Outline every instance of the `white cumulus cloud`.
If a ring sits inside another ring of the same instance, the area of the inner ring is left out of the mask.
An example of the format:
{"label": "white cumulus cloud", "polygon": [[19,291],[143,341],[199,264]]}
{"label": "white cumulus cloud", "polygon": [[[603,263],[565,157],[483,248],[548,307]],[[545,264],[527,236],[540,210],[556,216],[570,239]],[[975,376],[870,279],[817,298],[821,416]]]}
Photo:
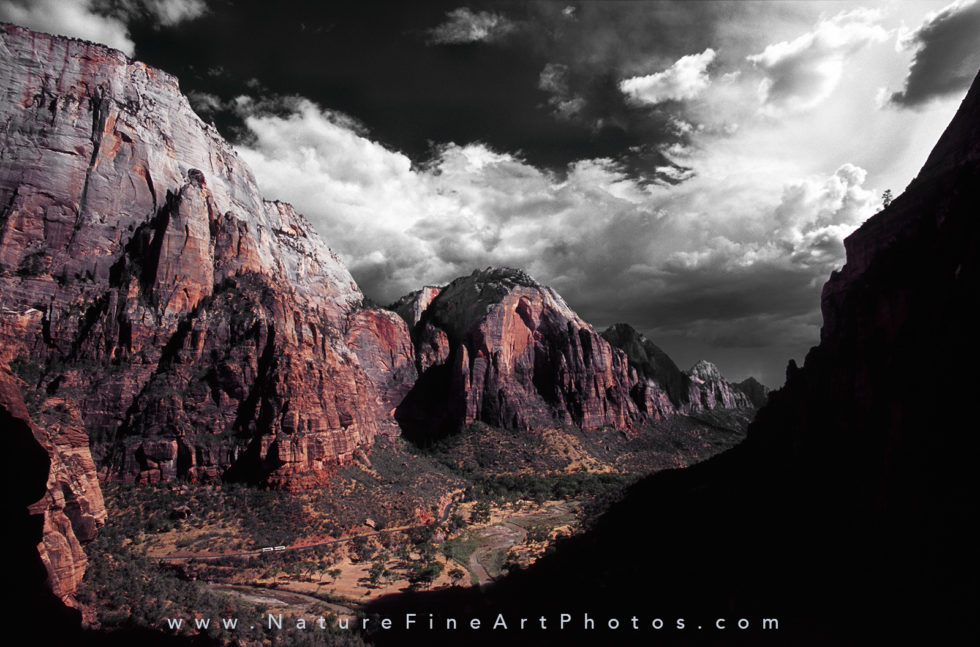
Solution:
{"label": "white cumulus cloud", "polygon": [[[823,174],[795,175],[723,152],[691,151],[691,160],[702,172],[678,186],[643,185],[610,159],[580,160],[558,175],[480,143],[444,145],[422,166],[372,140],[364,128],[305,99],[293,99],[291,114],[261,112],[261,102],[239,100],[254,139],[238,151],[253,170],[266,197],[290,201],[311,220],[331,247],[340,254],[367,295],[386,303],[424,284],[439,284],[488,265],[524,267],[540,282],[554,286],[587,319],[600,326],[624,320],[679,343],[693,332],[720,344],[734,344],[732,324],[737,321],[743,346],[775,344],[790,350],[816,334],[820,284],[844,261],[843,238],[876,210],[878,195],[866,186],[866,171],[850,163]],[[733,155],[746,155],[745,148],[732,145]]]}
{"label": "white cumulus cloud", "polygon": [[140,16],[150,17],[154,22],[166,26],[172,26],[203,15],[208,10],[204,0],[123,0],[113,5],[103,5],[94,0],[0,0],[0,20],[42,32],[82,39],[106,45],[132,56],[135,47],[128,30],[127,21]]}
{"label": "white cumulus cloud", "polygon": [[649,75],[632,77],[621,81],[619,85],[621,91],[636,103],[656,104],[671,101],[681,101],[696,98],[710,85],[710,79],[707,72],[708,65],[715,59],[716,52],[710,48],[699,54],[688,55],[681,58],[665,70]]}
{"label": "white cumulus cloud", "polygon": [[843,75],[845,64],[850,56],[871,44],[886,41],[889,32],[881,26],[879,12],[865,9],[856,9],[819,22],[813,30],[793,40],[768,45],[763,52],[746,57],[766,76],[759,87],[765,110],[772,114],[799,112],[809,110],[827,99],[838,85]]}
{"label": "white cumulus cloud", "polygon": [[134,51],[134,44],[130,37],[126,26],[121,20],[94,12],[92,0],[4,0],[0,5],[0,20],[38,31],[81,39],[106,45],[118,49],[131,56]]}

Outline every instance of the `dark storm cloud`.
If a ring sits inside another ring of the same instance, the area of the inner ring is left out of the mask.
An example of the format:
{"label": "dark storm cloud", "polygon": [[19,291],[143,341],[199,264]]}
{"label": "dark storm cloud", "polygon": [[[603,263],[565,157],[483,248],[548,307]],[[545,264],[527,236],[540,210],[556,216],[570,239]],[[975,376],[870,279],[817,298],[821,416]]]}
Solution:
{"label": "dark storm cloud", "polygon": [[235,110],[213,110],[242,94],[257,95],[247,83],[256,79],[263,85],[261,96],[302,96],[363,121],[378,141],[422,164],[432,157],[435,145],[482,142],[496,150],[514,152],[536,165],[563,174],[568,164],[580,159],[607,158],[619,160],[635,177],[673,181],[684,174],[663,175],[656,170],[672,167],[663,150],[672,143],[685,142],[689,135],[667,126],[683,106],[650,106],[630,104],[618,85],[625,78],[664,70],[682,56],[705,51],[719,10],[707,5],[682,3],[624,4],[531,2],[318,3],[284,0],[271,12],[267,2],[212,0],[204,13],[176,28],[132,17],[129,25],[138,58],[177,74],[185,92],[207,93],[218,100],[195,104],[213,107],[207,115],[227,135],[236,140],[247,131]]}
{"label": "dark storm cloud", "polygon": [[905,45],[916,50],[902,89],[891,95],[890,102],[903,107],[918,107],[936,98],[963,91],[969,86],[980,68],[980,2],[969,0],[956,2],[929,17],[913,32],[906,38]]}

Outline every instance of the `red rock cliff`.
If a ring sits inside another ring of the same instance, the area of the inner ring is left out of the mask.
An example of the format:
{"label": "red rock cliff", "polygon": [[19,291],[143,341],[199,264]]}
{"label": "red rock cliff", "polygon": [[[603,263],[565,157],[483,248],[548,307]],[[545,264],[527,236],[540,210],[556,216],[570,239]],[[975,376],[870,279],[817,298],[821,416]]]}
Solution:
{"label": "red rock cliff", "polygon": [[39,34],[7,25],[0,30],[3,149],[0,178],[0,338],[9,356],[37,375],[30,387],[44,400],[39,426],[52,429],[53,417],[43,413],[56,404],[67,411],[77,434],[87,434],[108,476],[129,481],[217,478],[220,474],[292,487],[320,480],[336,463],[349,460],[356,448],[369,446],[411,375],[401,360],[410,346],[406,329],[383,314],[361,311],[362,296],[353,279],[304,218],[284,204],[263,201],[250,172],[217,133],[193,113],[174,78],[103,46]]}
{"label": "red rock cliff", "polygon": [[522,271],[503,268],[478,271],[449,283],[423,310],[415,327],[420,354],[428,348],[445,348],[445,353],[420,357],[421,378],[396,414],[410,433],[425,434],[449,431],[477,420],[504,427],[527,430],[569,424],[592,430],[606,426],[629,430],[640,420],[642,411],[630,395],[636,377],[623,353],[613,348],[571,309],[553,289],[541,286]]}
{"label": "red rock cliff", "polygon": [[42,532],[38,550],[42,562],[48,574],[47,581],[52,592],[65,604],[75,605],[74,595],[85,571],[87,559],[81,545],[95,538],[97,528],[106,521],[106,513],[94,465],[89,451],[87,439],[76,420],[67,417],[51,428],[41,429],[34,424],[21,395],[22,382],[4,368],[0,372],[0,406],[5,418],[5,434],[14,433],[8,426],[15,424],[28,428],[37,442],[47,453],[50,464],[45,491],[41,498],[29,507],[29,513],[43,517]]}

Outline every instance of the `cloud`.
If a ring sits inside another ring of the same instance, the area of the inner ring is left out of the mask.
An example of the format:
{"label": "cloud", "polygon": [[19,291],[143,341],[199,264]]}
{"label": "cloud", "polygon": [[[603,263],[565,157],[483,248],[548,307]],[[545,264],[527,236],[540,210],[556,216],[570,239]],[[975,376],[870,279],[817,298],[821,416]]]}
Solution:
{"label": "cloud", "polygon": [[212,118],[216,113],[229,107],[221,98],[212,93],[197,90],[187,92],[187,97],[192,107],[198,115],[204,118]]}
{"label": "cloud", "polygon": [[162,26],[173,26],[185,21],[197,18],[205,14],[207,10],[206,0],[117,0],[113,7],[116,13],[130,20],[141,17],[145,17]]}
{"label": "cloud", "polygon": [[903,34],[899,41],[900,48],[914,50],[914,55],[905,78],[903,89],[892,94],[890,98],[891,103],[904,107],[917,107],[937,98],[960,92],[968,88],[980,68],[980,3],[975,0],[959,0],[936,12],[928,14],[922,24],[912,32]]}
{"label": "cloud", "polygon": [[711,84],[707,72],[708,65],[715,59],[716,52],[709,48],[701,53],[682,57],[664,71],[644,76],[631,77],[621,81],[619,86],[622,92],[635,102],[642,104],[656,104],[668,101],[681,101],[696,98]]}
{"label": "cloud", "polygon": [[548,101],[555,115],[562,118],[569,119],[582,112],[585,105],[585,98],[575,95],[570,91],[568,81],[568,66],[556,63],[548,63],[542,70],[539,76],[538,88],[550,94]]}
{"label": "cloud", "polygon": [[475,12],[465,7],[461,7],[448,12],[446,16],[446,21],[428,31],[430,44],[449,45],[491,41],[496,40],[514,29],[514,24],[499,14],[483,11]]}
{"label": "cloud", "polygon": [[886,40],[889,33],[879,24],[880,12],[863,9],[856,9],[848,12],[843,12],[830,19],[820,21],[813,31],[804,34],[793,40],[768,45],[763,52],[746,57],[765,77],[760,85],[760,93],[765,112],[774,115],[807,111],[827,99],[839,84],[848,58],[869,45]]}
{"label": "cloud", "polygon": [[0,20],[43,32],[81,39],[106,45],[133,57],[135,47],[127,23],[139,17],[148,18],[157,24],[169,27],[200,16],[207,11],[205,0],[122,0],[112,4],[96,0],[0,0]]}
{"label": "cloud", "polygon": [[4,0],[0,5],[0,20],[43,32],[72,37],[103,44],[118,49],[132,57],[134,50],[134,44],[129,35],[126,25],[119,19],[96,13],[90,0]]}

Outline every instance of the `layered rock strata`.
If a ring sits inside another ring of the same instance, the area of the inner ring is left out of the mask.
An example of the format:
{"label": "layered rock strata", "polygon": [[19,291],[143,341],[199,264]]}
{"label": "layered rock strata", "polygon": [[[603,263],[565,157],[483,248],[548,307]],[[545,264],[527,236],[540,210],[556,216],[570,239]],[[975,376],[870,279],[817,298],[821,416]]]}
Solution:
{"label": "layered rock strata", "polygon": [[[350,459],[356,449],[369,446],[413,376],[408,329],[386,312],[362,309],[362,295],[347,270],[306,221],[287,204],[262,200],[253,176],[228,144],[194,114],[173,77],[98,45],[44,35],[7,25],[0,30],[3,149],[0,171],[0,331],[7,354],[37,376],[30,386],[46,404],[59,401],[90,439],[107,476],[138,482],[229,477],[293,487],[322,480],[335,465]],[[49,415],[37,422],[45,429],[53,422]]]}

